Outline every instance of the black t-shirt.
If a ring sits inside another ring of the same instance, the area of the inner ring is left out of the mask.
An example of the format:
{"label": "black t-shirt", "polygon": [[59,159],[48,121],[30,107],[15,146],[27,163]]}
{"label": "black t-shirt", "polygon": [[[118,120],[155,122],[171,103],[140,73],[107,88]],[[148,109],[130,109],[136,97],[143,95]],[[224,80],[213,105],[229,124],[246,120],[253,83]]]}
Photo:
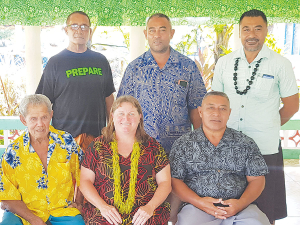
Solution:
{"label": "black t-shirt", "polygon": [[104,55],[92,51],[88,49],[83,53],[75,53],[66,49],[58,54],[50,58],[47,64],[37,89],[36,93],[46,95],[53,104],[53,110],[54,112],[52,121],[54,128],[70,132],[74,138],[84,132],[98,137],[101,133],[101,129],[106,125],[106,105],[105,98],[111,95],[115,90],[110,66]]}

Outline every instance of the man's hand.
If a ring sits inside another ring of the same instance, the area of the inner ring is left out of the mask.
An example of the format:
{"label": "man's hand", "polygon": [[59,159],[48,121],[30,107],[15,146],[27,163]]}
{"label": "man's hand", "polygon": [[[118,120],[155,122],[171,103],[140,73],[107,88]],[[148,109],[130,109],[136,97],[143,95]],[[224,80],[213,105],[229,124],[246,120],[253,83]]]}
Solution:
{"label": "man's hand", "polygon": [[244,209],[244,204],[241,203],[241,200],[237,199],[230,199],[228,200],[222,201],[220,202],[224,205],[229,205],[229,207],[219,207],[217,208],[222,208],[228,213],[224,216],[227,218],[228,218],[235,215]]}
{"label": "man's hand", "polygon": [[201,200],[198,205],[194,205],[203,211],[215,217],[216,218],[221,219],[225,219],[228,217],[226,212],[225,207],[218,207],[213,204],[216,203],[222,203],[222,199],[217,199],[210,197],[202,197]]}
{"label": "man's hand", "polygon": [[33,217],[28,222],[32,225],[46,225],[46,224],[40,217],[35,216]]}
{"label": "man's hand", "polygon": [[111,224],[117,225],[122,223],[122,219],[116,208],[113,206],[107,204],[102,207],[98,209],[100,210],[102,216]]}
{"label": "man's hand", "polygon": [[154,211],[153,207],[152,207],[148,205],[144,205],[146,206],[141,206],[138,210],[133,217],[132,223],[135,225],[141,225],[145,224],[148,219],[152,216]]}

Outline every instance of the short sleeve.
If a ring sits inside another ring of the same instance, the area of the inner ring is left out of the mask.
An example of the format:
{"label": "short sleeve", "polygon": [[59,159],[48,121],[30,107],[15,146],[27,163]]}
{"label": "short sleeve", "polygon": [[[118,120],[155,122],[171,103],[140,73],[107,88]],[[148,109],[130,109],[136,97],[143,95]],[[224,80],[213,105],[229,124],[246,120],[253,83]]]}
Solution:
{"label": "short sleeve", "polygon": [[107,58],[106,60],[107,74],[105,74],[106,78],[105,92],[105,96],[108,97],[114,92],[115,92],[115,90],[112,74],[111,68],[108,61],[107,62]]}
{"label": "short sleeve", "polygon": [[158,150],[155,156],[155,169],[154,167],[155,173],[157,173],[163,169],[163,168],[169,164],[169,160],[167,156],[163,147],[158,143],[157,142],[158,146]]}
{"label": "short sleeve", "polygon": [[170,158],[171,174],[172,178],[176,178],[181,180],[185,180],[184,179],[186,175],[186,168],[185,170],[186,159],[184,150],[185,150],[184,142],[179,137],[174,143],[171,150],[169,158]]}
{"label": "short sleeve", "polygon": [[41,79],[39,83],[36,91],[35,94],[42,94],[46,96],[50,99],[51,103],[54,103],[55,99],[54,97],[55,83],[55,76],[56,72],[55,65],[52,61],[52,59],[50,58],[43,72]]}
{"label": "short sleeve", "polygon": [[127,67],[123,76],[119,89],[117,96],[118,97],[125,95],[129,95],[133,96],[133,84],[134,68],[130,63]]}
{"label": "short sleeve", "polygon": [[16,179],[17,178],[13,175],[16,173],[16,168],[13,168],[8,162],[7,164],[7,159],[11,159],[12,158],[7,155],[7,149],[6,151],[3,155],[1,160],[0,171],[0,201],[5,200],[21,200],[21,195],[17,188],[18,186]]}
{"label": "short sleeve", "polygon": [[191,109],[195,109],[202,104],[202,100],[207,91],[205,86],[201,75],[199,70],[196,65],[195,62],[191,61],[192,66],[190,84],[189,83],[188,100],[188,108]]}
{"label": "short sleeve", "polygon": [[283,98],[291,96],[298,93],[299,90],[298,89],[294,72],[292,66],[291,62],[288,59],[284,58],[285,59],[281,62],[285,65],[283,66],[282,66],[278,74],[279,80],[279,87],[280,97]]}
{"label": "short sleeve", "polygon": [[74,139],[73,140],[72,146],[72,150],[71,163],[71,168],[73,177],[76,181],[78,187],[80,184],[80,167],[83,154],[83,152],[79,145],[76,143]]}
{"label": "short sleeve", "polygon": [[266,163],[256,143],[252,140],[248,143],[249,154],[247,158],[246,164],[245,169],[246,167],[245,175],[248,176],[262,176],[268,174],[268,168]]}
{"label": "short sleeve", "polygon": [[85,151],[82,162],[82,166],[91,170],[92,170],[94,173],[97,165],[97,159],[98,157],[96,156],[97,152],[96,148],[100,145],[100,142],[98,141],[93,141],[88,147]]}
{"label": "short sleeve", "polygon": [[224,92],[224,83],[222,79],[222,73],[223,63],[225,59],[225,57],[221,57],[218,61],[215,68],[214,73],[212,84],[212,90],[217,91]]}

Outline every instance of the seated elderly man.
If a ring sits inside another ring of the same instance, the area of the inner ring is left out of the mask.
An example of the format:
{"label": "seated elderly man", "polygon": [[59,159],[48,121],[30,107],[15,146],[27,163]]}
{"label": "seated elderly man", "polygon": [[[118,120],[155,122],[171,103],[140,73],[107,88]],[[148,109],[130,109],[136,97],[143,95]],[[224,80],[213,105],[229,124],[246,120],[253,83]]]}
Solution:
{"label": "seated elderly man", "polygon": [[6,211],[4,212],[2,224],[9,225],[29,224],[34,225],[43,225],[47,224],[58,225],[85,225],[79,210],[75,208],[76,204],[72,203],[74,195],[74,182],[76,181],[79,186],[80,168],[80,162],[82,155],[82,151],[70,134],[63,131],[57,130],[50,126],[50,122],[53,114],[50,101],[46,96],[37,94],[26,96],[21,102],[19,107],[20,111],[20,120],[27,128],[24,133],[8,146],[2,158],[0,170],[0,200]]}
{"label": "seated elderly man", "polygon": [[198,108],[199,113],[202,119],[202,126],[178,139],[173,146],[170,155],[173,191],[184,203],[182,208],[178,215],[177,225],[184,225],[263,225],[270,224],[265,214],[261,212],[255,204],[252,204],[261,193],[264,188],[265,180],[265,176],[268,172],[267,166],[255,142],[250,138],[242,133],[230,128],[226,127],[226,124],[231,112],[229,100],[226,94],[214,91],[207,93],[202,102],[202,106]]}

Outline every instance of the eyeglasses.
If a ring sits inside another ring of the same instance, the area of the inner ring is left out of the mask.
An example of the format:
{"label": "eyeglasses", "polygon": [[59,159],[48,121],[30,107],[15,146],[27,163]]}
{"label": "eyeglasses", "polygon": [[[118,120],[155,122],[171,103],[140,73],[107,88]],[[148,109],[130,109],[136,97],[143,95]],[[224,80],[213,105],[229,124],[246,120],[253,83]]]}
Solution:
{"label": "eyeglasses", "polygon": [[89,29],[90,27],[87,25],[82,24],[84,25],[72,24],[71,25],[67,25],[67,27],[71,27],[72,30],[78,30],[79,28],[80,27],[82,31],[85,31]]}

